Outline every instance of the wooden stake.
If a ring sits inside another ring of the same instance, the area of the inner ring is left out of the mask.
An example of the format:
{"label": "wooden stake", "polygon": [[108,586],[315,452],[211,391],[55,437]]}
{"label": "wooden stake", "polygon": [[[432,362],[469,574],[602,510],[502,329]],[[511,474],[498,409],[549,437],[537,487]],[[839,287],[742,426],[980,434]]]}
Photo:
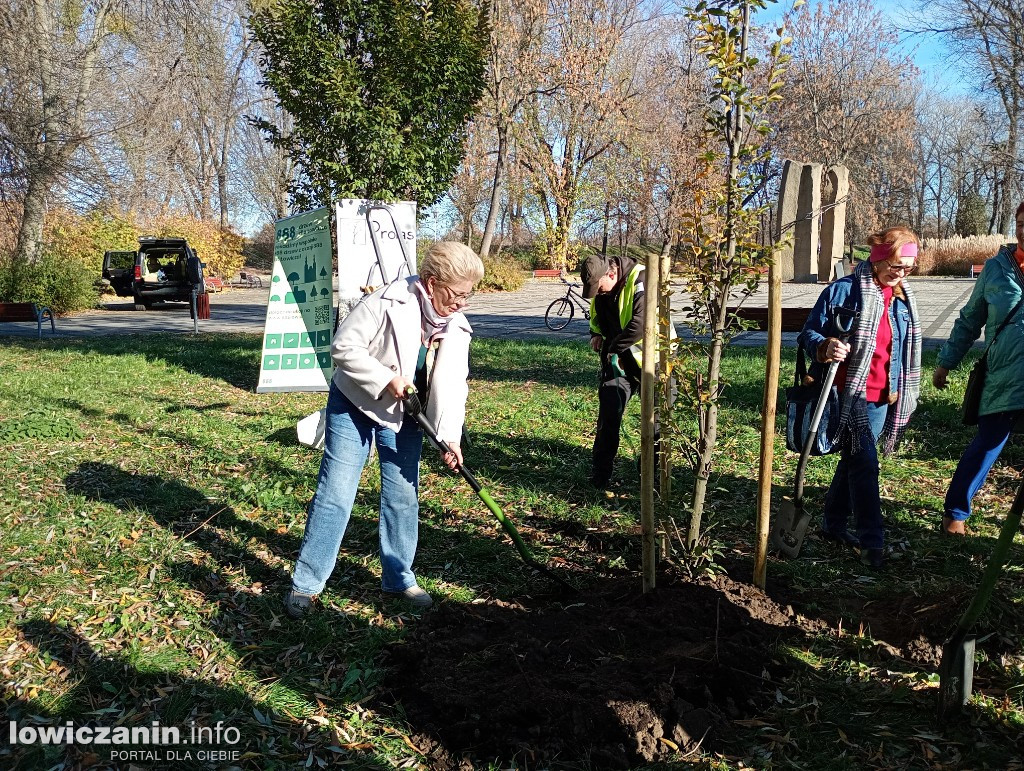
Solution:
{"label": "wooden stake", "polygon": [[655,402],[658,387],[657,372],[658,314],[660,291],[660,257],[651,255],[647,261],[644,279],[645,291],[644,334],[642,343],[641,414],[641,512],[643,593],[648,593],[656,587],[656,539],[654,482],[659,471],[654,464]]}
{"label": "wooden stake", "polygon": [[768,320],[765,378],[762,411],[760,458],[758,486],[755,558],[753,579],[755,585],[763,590],[766,585],[766,565],[770,518],[777,394],[781,353],[781,275],[778,264],[778,254],[774,253],[769,269]]}
{"label": "wooden stake", "polygon": [[[661,256],[659,281],[661,286],[658,311],[659,321],[659,342],[663,349],[659,358],[659,377],[661,386],[660,421],[663,433],[667,419],[673,409],[675,395],[674,380],[672,373],[672,343],[673,345],[671,310],[671,255],[673,244],[669,239],[664,245]],[[660,505],[658,518],[659,546],[662,559],[671,557],[671,543],[666,525],[670,518],[672,495],[672,456],[663,442],[659,456],[660,491],[658,496]]]}

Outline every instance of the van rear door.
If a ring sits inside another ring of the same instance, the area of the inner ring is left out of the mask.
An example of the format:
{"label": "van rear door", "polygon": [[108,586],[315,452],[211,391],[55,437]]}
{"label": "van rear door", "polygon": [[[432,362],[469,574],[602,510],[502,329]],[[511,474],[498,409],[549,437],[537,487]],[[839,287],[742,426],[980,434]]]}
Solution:
{"label": "van rear door", "polygon": [[134,275],[137,257],[137,251],[106,251],[103,258],[102,275],[110,284],[118,296],[133,296],[133,289]]}

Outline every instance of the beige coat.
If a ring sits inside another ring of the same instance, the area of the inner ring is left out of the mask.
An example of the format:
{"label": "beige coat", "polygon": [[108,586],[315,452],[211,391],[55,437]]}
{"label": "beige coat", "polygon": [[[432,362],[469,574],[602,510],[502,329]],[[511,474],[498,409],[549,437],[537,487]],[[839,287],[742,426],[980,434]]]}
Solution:
{"label": "beige coat", "polygon": [[[363,299],[343,321],[332,342],[332,357],[336,367],[333,379],[338,388],[361,412],[381,425],[396,431],[400,430],[404,415],[402,404],[386,391],[388,383],[399,374],[413,382],[422,337],[419,299],[415,284],[417,276],[397,280]],[[460,311],[450,317],[446,335],[441,340],[435,361],[426,413],[442,440],[456,445],[461,442],[468,388],[468,357],[472,330],[468,321]]]}

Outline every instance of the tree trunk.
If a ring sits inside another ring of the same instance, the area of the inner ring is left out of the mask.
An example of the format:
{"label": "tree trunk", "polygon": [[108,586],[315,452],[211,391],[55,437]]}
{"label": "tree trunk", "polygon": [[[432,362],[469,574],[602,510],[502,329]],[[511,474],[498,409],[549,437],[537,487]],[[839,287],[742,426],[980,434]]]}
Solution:
{"label": "tree trunk", "polygon": [[691,517],[687,537],[687,547],[693,549],[699,541],[703,514],[712,465],[714,451],[717,438],[717,393],[720,376],[723,346],[722,345],[721,330],[724,325],[724,305],[719,316],[721,321],[716,323],[716,328],[709,355],[708,383],[704,386],[713,395],[708,401],[706,409],[699,419],[700,438],[698,444],[698,458],[692,503]]}
{"label": "tree trunk", "polygon": [[493,181],[488,213],[483,233],[479,254],[481,258],[488,257],[499,213],[501,196],[501,185],[507,151],[507,127],[499,126],[497,130],[497,138],[498,142]]}
{"label": "tree trunk", "polygon": [[641,523],[642,545],[642,582],[644,594],[652,591],[656,585],[656,542],[657,520],[655,514],[655,480],[659,470],[655,463],[656,394],[658,389],[657,370],[658,328],[658,302],[660,295],[660,259],[649,259],[644,278],[645,289],[644,328],[642,343],[643,361],[641,383]]}
{"label": "tree trunk", "polygon": [[19,230],[17,244],[13,260],[16,265],[31,265],[37,263],[41,256],[41,246],[43,238],[44,216],[51,185],[37,175],[30,177],[23,204],[23,214]]}
{"label": "tree trunk", "polygon": [[1018,175],[1017,170],[1017,164],[1019,108],[1018,100],[1013,98],[1008,130],[1004,176],[1004,193],[1001,210],[1001,234],[1012,235],[1015,221],[1014,217],[1015,199],[1012,193],[1017,190]]}
{"label": "tree trunk", "polygon": [[608,240],[609,234],[609,225],[610,203],[606,201],[604,209],[603,228],[601,254],[603,255],[607,255]]}

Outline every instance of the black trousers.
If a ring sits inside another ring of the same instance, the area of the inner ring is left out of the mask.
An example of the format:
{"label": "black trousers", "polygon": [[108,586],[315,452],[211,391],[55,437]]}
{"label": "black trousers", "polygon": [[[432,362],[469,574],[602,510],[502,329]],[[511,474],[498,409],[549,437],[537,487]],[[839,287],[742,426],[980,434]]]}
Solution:
{"label": "black trousers", "polygon": [[[621,366],[627,371],[625,376],[617,375],[608,364],[602,365],[599,389],[599,409],[593,451],[592,479],[597,483],[607,483],[611,478],[620,440],[620,431],[623,418],[629,399],[640,392],[640,371],[627,352],[620,357]],[[621,361],[629,356],[630,361]]]}

